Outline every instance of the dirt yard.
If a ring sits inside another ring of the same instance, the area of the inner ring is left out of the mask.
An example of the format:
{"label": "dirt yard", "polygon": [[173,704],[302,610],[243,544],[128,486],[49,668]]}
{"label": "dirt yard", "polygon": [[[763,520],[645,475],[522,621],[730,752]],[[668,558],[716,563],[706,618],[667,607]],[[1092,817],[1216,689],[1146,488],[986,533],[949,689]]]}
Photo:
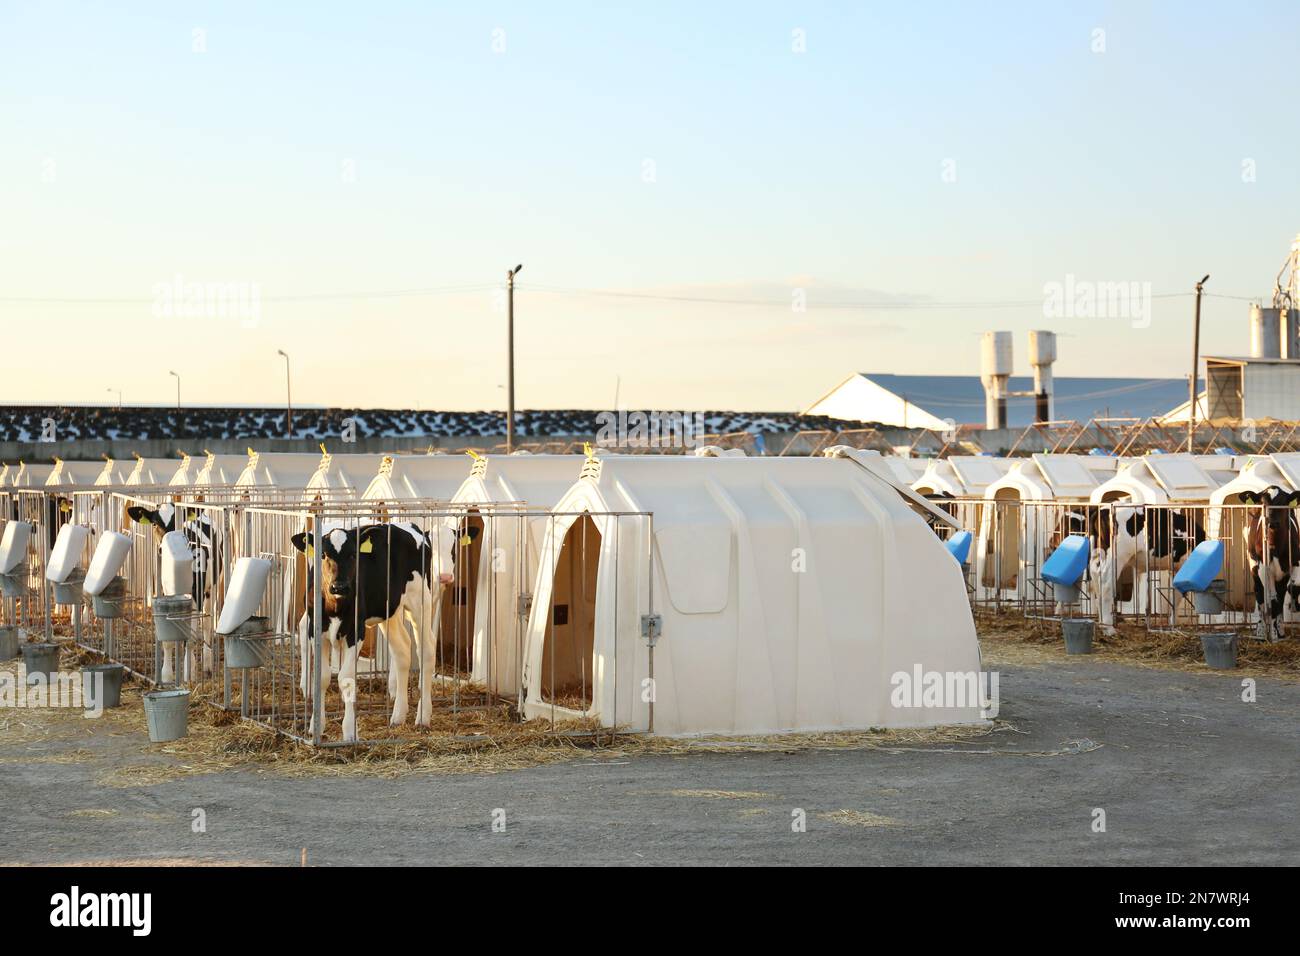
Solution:
{"label": "dirt yard", "polygon": [[[695,741],[551,734],[480,711],[478,731],[453,735],[410,734],[411,741],[385,751],[309,751],[195,704],[190,737],[167,745],[148,742],[137,686],[127,687],[124,707],[93,721],[67,710],[0,710],[0,770],[6,807],[0,818],[0,863],[314,864],[377,863],[545,864],[1001,863],[1300,864],[1294,809],[1300,794],[1300,685],[1293,661],[1261,660],[1233,672],[1210,671],[1183,650],[1166,651],[1123,635],[1087,657],[1066,657],[1059,638],[1031,623],[1001,620],[984,637],[985,664],[1001,673],[1001,711],[993,726],[924,733],[870,733]],[[1242,698],[1245,677],[1256,681],[1254,700]],[[1105,831],[1094,830],[1098,810],[1105,812]]]}

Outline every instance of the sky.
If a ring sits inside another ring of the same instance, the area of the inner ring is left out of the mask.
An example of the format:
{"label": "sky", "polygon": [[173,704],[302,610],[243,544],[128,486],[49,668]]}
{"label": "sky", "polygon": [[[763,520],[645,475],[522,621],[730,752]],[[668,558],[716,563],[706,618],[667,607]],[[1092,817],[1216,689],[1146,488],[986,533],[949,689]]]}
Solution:
{"label": "sky", "polygon": [[[976,375],[983,330],[1012,330],[1017,374],[1026,374],[1026,331],[1046,327],[1060,334],[1057,376],[1185,377],[1191,364],[1192,286],[1206,273],[1201,353],[1246,353],[1248,298],[1266,298],[1300,227],[1300,151],[1293,82],[1300,9],[1295,3],[662,3],[596,7],[575,3],[0,3],[0,401],[160,403],[175,400],[206,404],[283,402],[287,351],[295,401],[324,405],[462,410],[505,407],[505,271],[515,265],[516,382],[518,407],[800,410],[853,371]],[[1123,282],[1135,295],[1120,315],[1050,304],[1067,282],[1072,290]]]}

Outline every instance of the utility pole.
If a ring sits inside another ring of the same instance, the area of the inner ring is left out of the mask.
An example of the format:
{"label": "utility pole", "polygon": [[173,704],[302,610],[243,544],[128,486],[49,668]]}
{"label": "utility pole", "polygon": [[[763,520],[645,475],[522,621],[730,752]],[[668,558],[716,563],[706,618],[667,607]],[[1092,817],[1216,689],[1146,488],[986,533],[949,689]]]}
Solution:
{"label": "utility pole", "polygon": [[522,269],[522,264],[507,272],[507,302],[508,322],[507,345],[508,349],[507,420],[506,443],[507,453],[512,453],[514,449],[515,409],[514,366],[514,333],[513,324],[514,278]]}
{"label": "utility pole", "polygon": [[181,379],[178,373],[174,371],[169,371],[170,375],[176,378],[177,392],[177,410],[181,410]]}
{"label": "utility pole", "polygon": [[282,350],[277,350],[277,354],[284,358],[286,367],[286,437],[291,438],[293,433],[293,426],[291,396],[290,365],[290,359],[288,354]]}
{"label": "utility pole", "polygon": [[[1193,341],[1193,358],[1191,374],[1189,381],[1189,407],[1188,454],[1195,453],[1194,439],[1196,426],[1197,408],[1197,384],[1199,360],[1199,342],[1202,294],[1204,285],[1210,277],[1207,273],[1195,286],[1194,330]],[[1208,380],[1207,382],[1207,416],[1208,414]]]}

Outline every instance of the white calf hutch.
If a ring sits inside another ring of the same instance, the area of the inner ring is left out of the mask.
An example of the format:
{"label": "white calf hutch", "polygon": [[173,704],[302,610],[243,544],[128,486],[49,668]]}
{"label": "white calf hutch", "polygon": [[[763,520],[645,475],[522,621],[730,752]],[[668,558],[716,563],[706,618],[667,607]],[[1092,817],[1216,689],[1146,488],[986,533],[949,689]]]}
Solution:
{"label": "white calf hutch", "polygon": [[752,733],[916,726],[979,721],[980,706],[899,707],[891,704],[892,675],[923,672],[978,674],[980,655],[960,569],[929,527],[894,490],[851,459],[610,457],[585,461],[582,476],[558,502],[545,534],[524,648],[524,712],[529,716],[592,716],[604,724],[669,734]]}
{"label": "white calf hutch", "polygon": [[469,472],[470,459],[464,455],[431,455],[413,456],[387,455],[382,457],[377,473],[367,485],[361,497],[368,501],[433,500],[446,501],[457,491]]}
{"label": "white calf hutch", "polygon": [[[470,679],[483,683],[491,694],[517,699],[520,689],[519,680],[525,609],[540,562],[540,552],[550,518],[548,513],[571,487],[585,460],[579,455],[526,455],[476,456],[467,477],[451,498],[453,505],[467,506],[466,522],[482,531],[466,552],[465,591],[449,593],[443,600],[440,643],[453,645],[453,655],[466,646],[471,652]],[[485,518],[475,506],[492,503],[499,507]],[[518,505],[518,515],[504,506]]]}

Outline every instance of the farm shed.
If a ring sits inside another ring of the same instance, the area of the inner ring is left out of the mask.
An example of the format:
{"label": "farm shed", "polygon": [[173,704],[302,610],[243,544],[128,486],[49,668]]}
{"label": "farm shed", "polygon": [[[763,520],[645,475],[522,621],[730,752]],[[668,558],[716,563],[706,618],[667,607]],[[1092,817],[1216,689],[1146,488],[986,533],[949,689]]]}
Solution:
{"label": "farm shed", "polygon": [[447,501],[458,489],[469,473],[470,458],[462,455],[427,455],[415,456],[385,455],[381,459],[377,473],[367,485],[361,497],[366,500],[392,501],[418,499]]}
{"label": "farm shed", "polygon": [[579,455],[491,455],[474,459],[468,476],[450,499],[457,504],[517,504],[520,514],[512,514],[510,508],[498,508],[487,516],[475,516],[472,510],[467,522],[480,528],[480,534],[466,550],[469,561],[460,590],[446,589],[441,610],[440,643],[472,651],[471,679],[484,683],[493,694],[518,696],[523,620],[518,612],[520,597],[532,590],[545,530],[552,519],[538,512],[549,512],[577,479],[585,459]]}
{"label": "farm shed", "polygon": [[[662,734],[757,733],[969,723],[981,720],[979,706],[904,707],[891,704],[892,676],[900,672],[979,673],[979,650],[960,570],[940,541],[897,492],[856,461],[833,458],[698,458],[687,456],[613,456],[586,460],[580,477],[558,502],[544,537],[524,649],[525,712],[530,716],[595,716],[604,726],[623,725]],[[662,633],[651,647],[643,633],[642,614],[658,614]]]}

